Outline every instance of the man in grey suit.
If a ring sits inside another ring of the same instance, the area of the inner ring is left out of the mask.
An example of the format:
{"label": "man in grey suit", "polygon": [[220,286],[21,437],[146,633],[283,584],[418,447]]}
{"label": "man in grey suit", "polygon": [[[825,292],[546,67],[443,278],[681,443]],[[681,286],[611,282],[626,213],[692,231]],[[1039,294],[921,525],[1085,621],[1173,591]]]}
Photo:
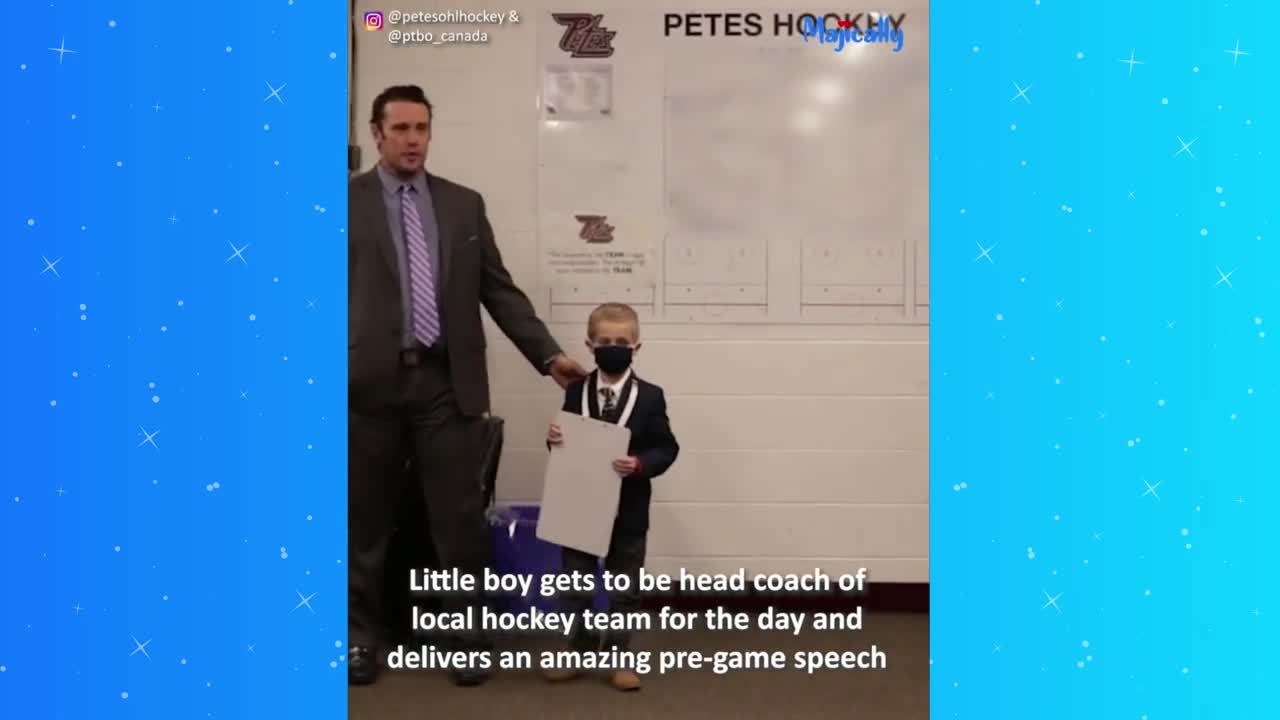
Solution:
{"label": "man in grey suit", "polygon": [[[490,410],[481,305],[539,373],[551,376],[563,387],[586,372],[564,354],[504,266],[480,194],[423,170],[431,135],[432,105],[417,86],[396,86],[385,89],[373,102],[371,127],[381,157],[376,168],[353,178],[349,186],[349,683],[368,684],[376,681],[384,565],[405,460],[414,457],[427,502],[429,523],[440,564],[480,578],[491,557],[478,472],[481,463],[480,418]],[[481,632],[453,637],[457,650],[486,650],[490,644]],[[490,676],[485,668],[454,670],[456,684],[477,685]],[[478,606],[478,596],[447,596],[444,609],[455,612]]]}

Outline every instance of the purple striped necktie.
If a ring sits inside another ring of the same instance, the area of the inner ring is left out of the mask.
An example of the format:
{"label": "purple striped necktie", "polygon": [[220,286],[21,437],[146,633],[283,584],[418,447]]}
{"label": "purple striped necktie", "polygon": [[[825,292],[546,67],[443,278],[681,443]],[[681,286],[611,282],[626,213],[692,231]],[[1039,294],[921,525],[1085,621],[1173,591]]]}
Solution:
{"label": "purple striped necktie", "polygon": [[434,273],[429,252],[426,233],[418,209],[415,189],[411,184],[400,187],[401,213],[405,237],[410,279],[412,334],[427,347],[434,345],[439,338],[441,331],[438,312]]}

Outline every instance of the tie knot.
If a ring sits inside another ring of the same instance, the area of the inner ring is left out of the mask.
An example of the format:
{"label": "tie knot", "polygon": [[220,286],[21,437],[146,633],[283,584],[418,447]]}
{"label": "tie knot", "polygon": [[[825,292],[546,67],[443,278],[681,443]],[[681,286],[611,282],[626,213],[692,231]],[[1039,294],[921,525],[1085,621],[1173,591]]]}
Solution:
{"label": "tie knot", "polygon": [[406,194],[416,192],[416,190],[414,186],[410,184],[405,184],[400,187],[399,192],[402,194]]}
{"label": "tie knot", "polygon": [[606,401],[612,401],[614,397],[614,392],[613,388],[609,387],[605,387],[600,390]]}

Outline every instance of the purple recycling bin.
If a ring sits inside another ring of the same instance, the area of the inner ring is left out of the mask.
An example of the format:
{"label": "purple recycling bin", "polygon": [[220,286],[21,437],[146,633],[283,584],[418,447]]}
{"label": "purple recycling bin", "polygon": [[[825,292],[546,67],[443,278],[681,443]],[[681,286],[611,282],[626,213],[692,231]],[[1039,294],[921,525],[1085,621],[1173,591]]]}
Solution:
{"label": "purple recycling bin", "polygon": [[[498,598],[497,603],[501,610],[513,613],[522,613],[534,608],[545,611],[560,610],[559,598],[544,598],[539,591],[542,575],[559,573],[562,568],[562,550],[560,546],[545,542],[535,537],[539,510],[538,506],[509,506],[495,509],[490,520],[494,550],[494,571],[500,574],[519,574],[532,575],[534,579],[529,596],[508,595]],[[596,592],[592,608],[603,612],[608,606],[599,568],[597,568]]]}

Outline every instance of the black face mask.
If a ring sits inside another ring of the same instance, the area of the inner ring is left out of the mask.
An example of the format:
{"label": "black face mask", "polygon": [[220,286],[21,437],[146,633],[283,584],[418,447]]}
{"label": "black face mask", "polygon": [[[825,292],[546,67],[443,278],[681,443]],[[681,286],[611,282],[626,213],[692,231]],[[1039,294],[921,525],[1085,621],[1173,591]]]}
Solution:
{"label": "black face mask", "polygon": [[625,346],[609,345],[594,348],[594,356],[598,367],[604,372],[611,375],[617,375],[626,371],[632,362],[633,348]]}

